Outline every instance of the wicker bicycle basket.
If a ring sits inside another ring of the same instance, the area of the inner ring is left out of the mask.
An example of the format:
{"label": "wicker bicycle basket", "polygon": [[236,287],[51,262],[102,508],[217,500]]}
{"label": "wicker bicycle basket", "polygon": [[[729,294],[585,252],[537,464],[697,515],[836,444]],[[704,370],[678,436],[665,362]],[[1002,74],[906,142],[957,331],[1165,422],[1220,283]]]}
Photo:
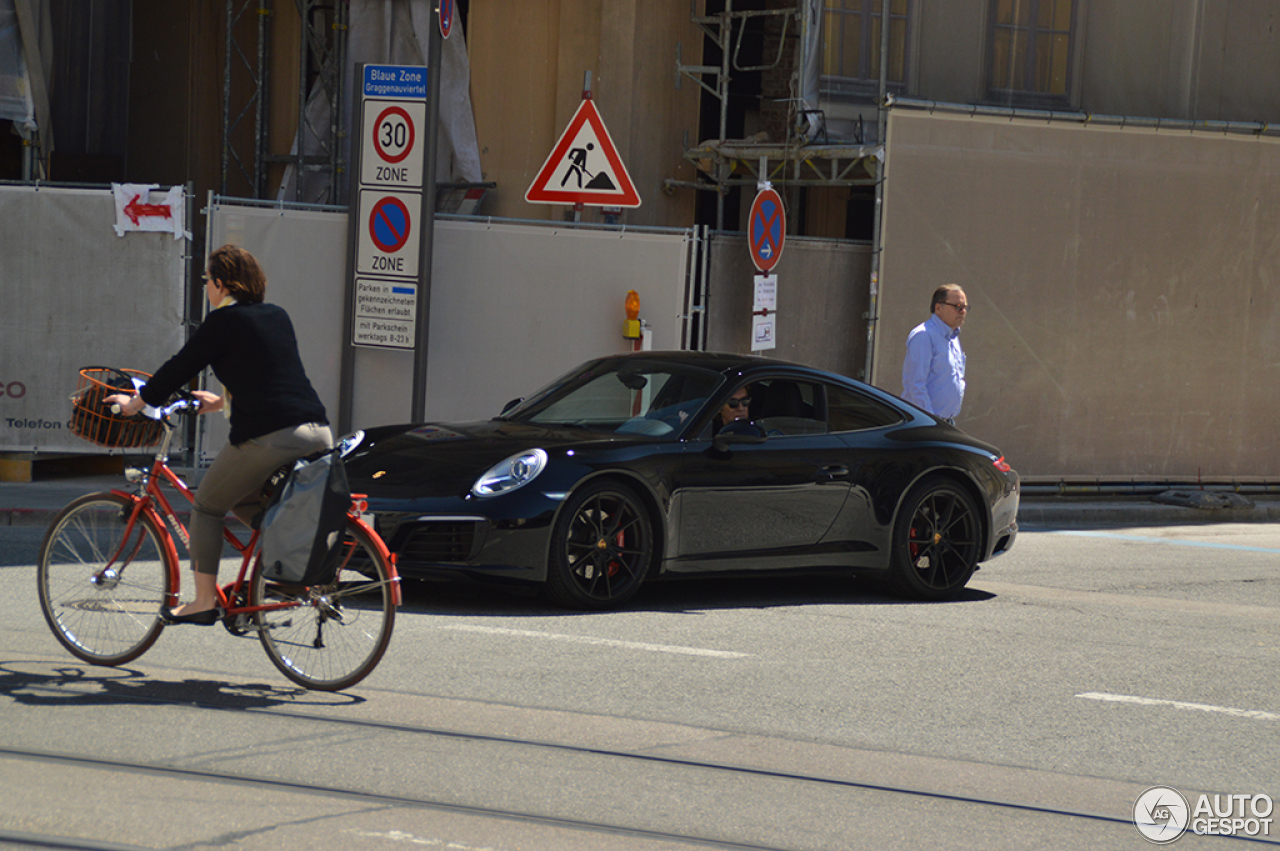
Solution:
{"label": "wicker bicycle basket", "polygon": [[136,376],[144,380],[150,378],[150,374],[134,370],[121,370],[104,367],[86,367],[79,370],[79,383],[76,392],[72,394],[73,410],[70,425],[72,433],[95,444],[115,448],[149,447],[159,443],[163,435],[163,427],[160,422],[140,416],[129,417],[115,413],[102,401],[108,396],[121,393],[133,395],[134,389],[127,376]]}

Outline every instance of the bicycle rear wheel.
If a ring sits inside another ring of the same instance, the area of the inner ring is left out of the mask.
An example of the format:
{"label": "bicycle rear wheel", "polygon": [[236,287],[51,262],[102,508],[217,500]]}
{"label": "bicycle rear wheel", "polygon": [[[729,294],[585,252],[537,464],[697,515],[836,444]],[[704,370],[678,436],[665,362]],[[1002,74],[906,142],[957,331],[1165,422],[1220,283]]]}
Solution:
{"label": "bicycle rear wheel", "polygon": [[77,498],[57,515],[47,531],[38,557],[37,572],[38,591],[43,614],[56,638],[75,656],[94,665],[116,666],[131,661],[151,647],[164,627],[158,615],[170,592],[172,573],[162,544],[164,533],[156,528],[148,517],[140,516],[130,528],[128,522],[134,500],[106,492]]}
{"label": "bicycle rear wheel", "polygon": [[254,616],[262,645],[274,665],[290,680],[308,689],[330,691],[346,689],[364,679],[376,666],[387,649],[394,625],[395,611],[390,569],[366,532],[348,518],[337,576],[330,585],[305,587],[270,581],[263,576],[260,562],[255,568],[250,605],[266,605],[284,602],[297,603],[295,607],[259,612]]}

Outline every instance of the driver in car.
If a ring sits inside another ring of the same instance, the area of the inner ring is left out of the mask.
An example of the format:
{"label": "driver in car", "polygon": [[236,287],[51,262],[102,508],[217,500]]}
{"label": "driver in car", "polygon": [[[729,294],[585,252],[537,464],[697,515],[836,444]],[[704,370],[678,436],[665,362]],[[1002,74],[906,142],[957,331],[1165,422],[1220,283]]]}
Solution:
{"label": "driver in car", "polygon": [[736,390],[718,412],[715,431],[717,432],[729,423],[739,420],[750,420],[749,407],[751,399],[747,385]]}

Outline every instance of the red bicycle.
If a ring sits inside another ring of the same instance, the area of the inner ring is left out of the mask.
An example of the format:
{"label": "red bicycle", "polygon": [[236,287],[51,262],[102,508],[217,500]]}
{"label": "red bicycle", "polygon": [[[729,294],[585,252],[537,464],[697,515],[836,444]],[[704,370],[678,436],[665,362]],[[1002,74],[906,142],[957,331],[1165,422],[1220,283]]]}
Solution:
{"label": "red bicycle", "polygon": [[[185,393],[157,411],[156,420],[125,419],[102,412],[101,397],[135,386],[139,372],[92,366],[81,371],[81,387],[75,396],[72,431],[95,442],[124,448],[160,444],[149,470],[131,468],[125,475],[134,488],[89,494],[72,501],[51,521],[38,558],[38,590],[43,613],[56,638],[75,656],[93,665],[117,666],[137,658],[155,643],[165,626],[158,613],[162,605],[177,605],[180,595],[180,565],[174,535],[189,547],[188,533],[162,488],[166,483],[191,502],[195,494],[168,465],[174,414],[198,410],[199,401]],[[363,520],[364,497],[355,495],[347,516],[338,569],[332,582],[321,586],[288,585],[264,577],[255,528],[246,540],[224,528],[225,539],[242,557],[236,580],[219,588],[225,627],[234,635],[256,634],[272,663],[290,680],[308,689],[335,691],[355,685],[374,669],[388,648],[400,599],[400,583],[393,557],[378,534]]]}

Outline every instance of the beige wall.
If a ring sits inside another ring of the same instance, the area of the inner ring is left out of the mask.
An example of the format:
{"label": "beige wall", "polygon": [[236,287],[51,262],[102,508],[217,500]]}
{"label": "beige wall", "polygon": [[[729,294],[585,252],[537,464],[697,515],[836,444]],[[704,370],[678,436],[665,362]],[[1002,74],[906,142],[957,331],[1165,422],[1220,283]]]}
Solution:
{"label": "beige wall", "polygon": [[[498,184],[486,197],[483,213],[496,216],[541,219],[562,218],[566,207],[525,204],[524,195],[581,101],[585,71],[590,71],[596,106],[642,199],[642,207],[623,212],[624,224],[689,227],[693,219],[693,191],[683,190],[667,196],[660,189],[665,178],[694,179],[694,168],[682,159],[683,150],[697,141],[698,87],[687,80],[675,88],[676,42],[682,42],[685,63],[701,61],[701,36],[691,22],[688,3],[660,3],[649,0],[553,0],[537,3],[524,2],[471,4],[467,33],[472,72],[471,90],[484,179]],[[600,221],[598,212],[588,206],[582,221]]]}
{"label": "beige wall", "polygon": [[[861,379],[867,348],[865,314],[869,307],[867,285],[870,273],[871,245],[788,237],[781,258],[773,271],[777,276],[777,303],[776,348],[759,354],[808,365]],[[719,234],[713,238],[710,250],[710,282],[706,298],[708,323],[707,350],[750,353],[755,272],[745,238]]]}
{"label": "beige wall", "polygon": [[897,110],[890,117],[880,302],[874,375],[876,385],[899,393],[903,342],[910,327],[926,318],[929,294],[940,282],[955,281],[965,286],[972,309],[962,336],[968,359],[969,387],[959,425],[1001,447],[1022,474],[1168,477],[1280,475],[1279,405],[1273,392],[1280,371],[1280,139],[973,118]]}
{"label": "beige wall", "polygon": [[[1280,5],[1272,0],[1075,0],[1077,14],[1074,83],[1070,106],[1097,114],[1245,121],[1274,120],[1280,116],[1280,92],[1274,84],[1274,70],[1280,67]],[[982,103],[986,97],[985,70],[988,0],[917,0],[912,6],[916,27],[908,94],[913,97],[955,103]]]}

